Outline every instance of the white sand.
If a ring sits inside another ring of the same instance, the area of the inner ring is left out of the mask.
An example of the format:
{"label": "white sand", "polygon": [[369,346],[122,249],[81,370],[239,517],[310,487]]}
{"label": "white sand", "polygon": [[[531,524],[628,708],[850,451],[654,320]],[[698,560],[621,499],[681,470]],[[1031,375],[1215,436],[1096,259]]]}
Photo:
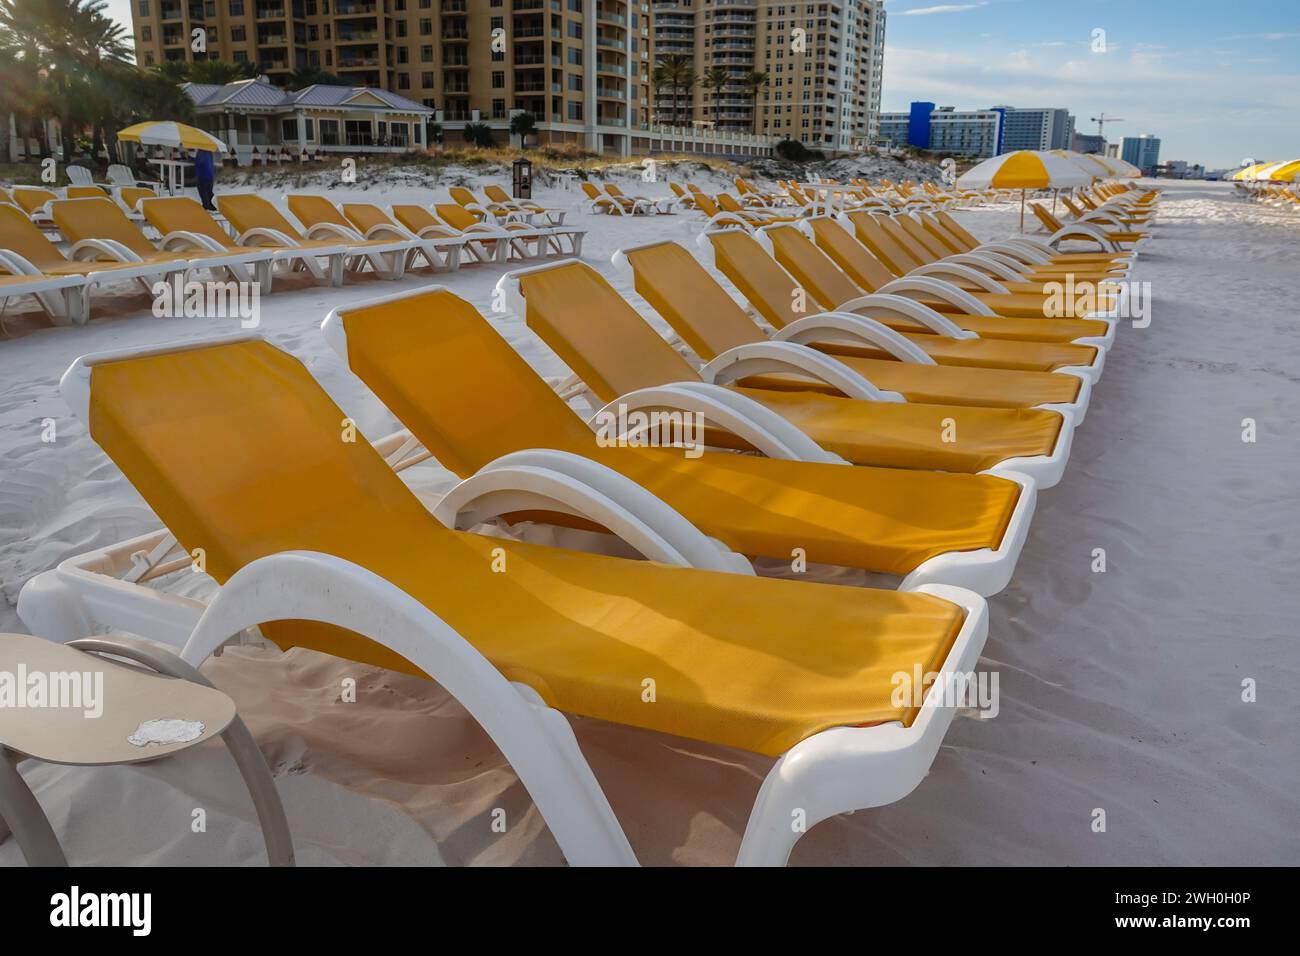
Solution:
{"label": "white sand", "polygon": [[[1300,329],[1293,308],[1300,215],[1242,204],[1224,184],[1167,183],[1157,241],[1143,254],[1136,277],[1153,283],[1154,321],[1148,330],[1121,329],[1063,483],[1044,494],[1013,584],[995,599],[983,667],[1001,673],[1001,713],[993,720],[957,719],[925,783],[898,805],[826,821],[802,839],[791,861],[798,864],[1300,864],[1300,700],[1296,621],[1300,619]],[[286,654],[235,648],[204,666],[214,682],[234,696],[274,768],[303,863],[555,864],[561,855],[512,771],[457,704],[430,683],[301,651]],[[83,352],[187,340],[235,330],[233,321],[153,319],[145,297],[127,294],[85,328],[48,328],[32,314],[6,317],[14,336],[0,343],[0,631],[24,630],[13,606],[24,581],[66,557],[153,529],[157,519],[58,399],[57,377]],[[76,863],[232,864],[263,860],[252,810],[218,744],[147,767],[91,771],[25,765],[24,771]],[[767,761],[761,757],[579,719],[576,733],[643,863],[730,864]],[[315,328],[329,308],[429,282],[417,275],[396,283],[366,280],[335,291],[307,286],[264,299],[263,331],[299,357],[371,438],[398,424],[327,348]],[[635,220],[588,216],[577,209],[577,194],[546,190],[539,200],[573,207],[570,220],[589,229],[586,258],[608,275],[614,247],[664,237],[691,241],[700,222],[694,214]],[[439,280],[486,311],[499,268],[467,270]],[[544,375],[566,371],[512,316],[493,319]],[[1015,213],[1004,207],[959,216],[981,238],[1014,230]],[[420,493],[444,490],[451,476],[430,464],[406,473]],[[337,192],[333,197],[427,202],[427,192]],[[338,702],[340,681],[350,675],[359,681],[358,703]],[[197,806],[208,811],[208,833],[190,833],[190,813]],[[1244,678],[1258,680],[1258,703],[1240,701]],[[22,862],[13,840],[0,847],[0,864]],[[1240,441],[1245,417],[1258,421],[1258,442]],[[1107,833],[1091,832],[1093,808],[1107,810]],[[1106,549],[1109,571],[1091,572],[1092,550]],[[42,419],[57,421],[57,442],[41,443]],[[507,831],[492,832],[493,809],[504,808]],[[203,585],[187,574],[172,586],[193,593]]]}

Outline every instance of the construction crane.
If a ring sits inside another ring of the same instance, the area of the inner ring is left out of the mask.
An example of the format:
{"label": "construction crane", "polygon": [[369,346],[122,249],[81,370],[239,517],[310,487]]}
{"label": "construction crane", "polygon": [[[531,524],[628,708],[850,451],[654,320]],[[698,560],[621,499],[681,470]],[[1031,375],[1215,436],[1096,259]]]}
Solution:
{"label": "construction crane", "polygon": [[1098,136],[1104,139],[1104,125],[1108,122],[1124,122],[1123,118],[1108,117],[1103,111],[1099,116],[1090,118],[1092,121],[1098,124]]}

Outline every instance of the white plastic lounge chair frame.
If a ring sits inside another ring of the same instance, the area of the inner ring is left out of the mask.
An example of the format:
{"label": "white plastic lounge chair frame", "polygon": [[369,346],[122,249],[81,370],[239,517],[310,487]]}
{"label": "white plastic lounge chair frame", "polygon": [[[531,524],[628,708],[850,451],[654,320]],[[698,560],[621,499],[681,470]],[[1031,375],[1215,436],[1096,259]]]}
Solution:
{"label": "white plastic lounge chair frame", "polygon": [[331,222],[321,222],[304,227],[304,237],[310,241],[327,241],[336,239],[344,243],[385,242],[362,255],[357,255],[352,261],[357,272],[362,261],[368,262],[377,274],[390,279],[400,279],[419,255],[435,272],[455,271],[459,266],[460,252],[465,243],[461,238],[424,238],[399,235],[395,230],[376,227],[363,236],[356,228]]}
{"label": "white plastic lounge chair frame", "polygon": [[[146,292],[151,292],[157,281],[164,280],[177,273],[188,273],[190,266],[188,261],[181,260],[172,262],[142,263],[133,267],[91,271],[75,278],[82,280],[80,284],[72,283],[67,291],[66,313],[59,313],[58,309],[50,310],[55,304],[53,300],[42,299],[42,305],[54,320],[66,319],[75,324],[83,324],[88,320],[91,294],[97,286],[118,281],[137,280]],[[0,267],[15,275],[31,276],[35,280],[45,274],[27,259],[14,251],[0,249]],[[138,257],[133,260],[121,260],[139,262]]]}
{"label": "white plastic lounge chair frame", "polygon": [[[573,865],[636,865],[636,858],[565,717],[526,685],[510,682],[432,610],[380,576],[340,558],[315,552],[285,552],[258,559],[233,574],[208,604],[166,594],[111,576],[131,546],[159,551],[169,543],[166,532],[72,559],[30,581],[19,596],[19,614],[35,635],[67,643],[99,625],[126,630],[180,649],[182,660],[196,667],[231,639],[267,620],[291,619],[323,622],[357,631],[406,658],[452,694],[486,731],[518,774],[567,859]],[[987,635],[988,615],[985,600],[960,588],[928,584],[912,588],[961,606],[967,615],[935,681],[910,727],[896,722],[866,727],[839,727],[807,737],[776,760],[765,779],[750,815],[737,859],[738,865],[782,865],[802,833],[789,823],[797,810],[809,827],[836,814],[883,805],[905,797],[925,777],[955,712],[942,700],[945,674],[967,673],[975,667]],[[89,367],[96,361],[125,357],[136,352],[81,358],[65,374],[62,389],[68,404],[85,419],[89,407]]]}
{"label": "white plastic lounge chair frame", "polygon": [[[822,315],[843,315],[864,318],[853,310],[868,309],[878,315],[887,314],[911,319],[926,326],[933,334],[953,339],[980,339],[977,333],[962,329],[945,316],[911,297],[932,296],[954,304],[967,314],[991,316],[996,314],[968,292],[932,277],[918,277],[908,276],[889,282],[874,294],[861,296],[840,304],[833,310]],[[1092,345],[1097,349],[1092,364],[1085,366],[1070,366],[1055,371],[1061,372],[1076,372],[1087,377],[1094,383],[1100,379],[1106,356],[1106,337],[1079,339],[1076,344]],[[775,226],[759,229],[754,237],[778,266],[773,243],[768,231]],[[1106,318],[1108,325],[1108,338],[1113,340],[1114,322]]]}
{"label": "white plastic lounge chair frame", "polygon": [[[731,348],[703,364],[698,373],[707,383],[722,384],[751,376],[776,373],[804,376],[838,389],[844,397],[861,400],[906,403],[907,399],[899,393],[877,387],[868,378],[830,354],[813,348],[804,342],[775,337],[765,342],[748,343]],[[1049,455],[1023,456],[1005,459],[983,472],[989,474],[1013,473],[1030,477],[1041,490],[1059,483],[1069,459],[1077,419],[1071,406],[1041,405],[1039,409],[1056,412],[1063,418],[1056,446]],[[615,271],[635,282],[635,273],[627,253],[662,244],[657,242],[618,249],[611,258]],[[889,311],[912,316],[914,303],[894,303],[891,295],[881,299]],[[674,334],[674,345],[681,340]]]}
{"label": "white plastic lounge chair frame", "polygon": [[10,257],[16,255],[0,249],[0,269],[6,270],[10,274],[1,278],[22,277],[22,281],[0,283],[0,330],[3,326],[3,316],[10,300],[29,295],[33,296],[47,315],[59,325],[70,321],[81,323],[85,307],[87,278],[79,275],[63,276],[47,276],[39,272],[31,273],[18,268]]}
{"label": "white plastic lounge chair frame", "polygon": [[[837,455],[826,450],[784,418],[741,393],[722,387],[722,382],[765,371],[805,374],[811,366],[790,355],[756,351],[744,361],[705,365],[709,377],[700,382],[676,383],[629,392],[600,407],[588,395],[588,402],[595,410],[591,420],[607,420],[613,410],[664,409],[702,415],[711,423],[747,441],[766,457],[809,462],[849,464]],[[900,589],[907,590],[929,583],[954,585],[984,595],[997,594],[1007,586],[1028,532],[1037,497],[1038,483],[1014,464],[1022,463],[1058,480],[1069,457],[1070,441],[1051,455],[1009,459],[982,473],[1019,483],[1022,489],[999,548],[939,554],[927,560],[903,577]],[[564,260],[505,273],[495,287],[507,310],[524,318],[526,306],[519,279],[528,274],[581,263],[577,260]],[[1073,432],[1074,420],[1063,410],[1062,432]],[[893,393],[880,392],[863,377],[862,382],[883,398]],[[826,334],[808,338],[824,342]]]}
{"label": "white plastic lounge chair frame", "polygon": [[[895,330],[867,316],[841,311],[831,311],[808,315],[775,332],[773,340],[803,343],[831,342],[864,345],[886,352],[895,360],[926,365],[938,364],[922,348]],[[1036,407],[1072,414],[1076,427],[1083,423],[1095,378],[1079,366],[1054,370],[1051,374],[1067,374],[1080,379],[1080,388],[1074,403],[1044,404]],[[707,232],[696,238],[705,266],[719,276],[721,281],[727,279],[716,267],[714,248]],[[901,296],[890,296],[889,301],[879,304],[878,308],[892,308],[900,314],[912,317],[923,314],[914,308],[920,304]],[[746,311],[759,322],[766,324],[751,306]],[[790,275],[791,286],[797,286],[796,280]],[[773,258],[776,268],[785,269]]]}

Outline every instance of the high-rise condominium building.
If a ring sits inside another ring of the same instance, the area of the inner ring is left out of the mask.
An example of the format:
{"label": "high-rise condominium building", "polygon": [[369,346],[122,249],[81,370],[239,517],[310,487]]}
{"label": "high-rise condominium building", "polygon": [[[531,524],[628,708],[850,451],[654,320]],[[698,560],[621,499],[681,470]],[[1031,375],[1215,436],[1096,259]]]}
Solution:
{"label": "high-rise condominium building", "polygon": [[1151,134],[1143,134],[1135,137],[1123,137],[1120,146],[1120,158],[1146,172],[1150,171],[1159,165],[1160,139]]}
{"label": "high-rise condominium building", "polygon": [[[295,71],[317,69],[334,74],[349,84],[390,90],[437,110],[440,120],[451,127],[476,119],[506,121],[514,110],[533,113],[547,141],[571,142],[595,149],[629,153],[629,133],[649,122],[650,3],[621,0],[132,0],[137,60],[144,67],[169,59],[215,58],[252,64],[277,85],[291,85]],[[194,51],[195,30],[201,34],[206,52]]]}
{"label": "high-rise condominium building", "polygon": [[[517,110],[534,114],[543,140],[623,153],[643,151],[649,141],[634,135],[653,124],[697,126],[798,139],[811,146],[840,152],[874,135],[879,104],[885,17],[881,0],[817,0],[808,3],[765,0],[131,0],[137,61],[147,67],[169,60],[220,59],[251,64],[276,85],[291,86],[296,72],[315,69],[334,74],[348,84],[390,90],[435,110],[448,130],[477,119],[501,123]],[[668,90],[652,92],[651,75],[656,59],[672,52],[687,55],[696,83],[678,91],[675,113]],[[710,87],[703,83],[712,68],[726,70],[726,83]],[[747,82],[754,72],[767,74],[766,85]]]}
{"label": "high-rise condominium building", "polygon": [[655,84],[654,122],[733,129],[797,140],[810,147],[841,153],[877,135],[886,16],[881,0],[654,0],[652,61],[660,65],[670,55],[690,58],[685,74],[695,82],[688,86],[666,81]]}

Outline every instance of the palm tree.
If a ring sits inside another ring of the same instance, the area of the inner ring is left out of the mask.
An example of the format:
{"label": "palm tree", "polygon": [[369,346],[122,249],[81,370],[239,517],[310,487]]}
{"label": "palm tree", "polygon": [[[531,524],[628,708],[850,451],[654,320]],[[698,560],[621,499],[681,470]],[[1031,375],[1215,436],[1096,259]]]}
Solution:
{"label": "palm tree", "polygon": [[678,93],[683,90],[689,90],[696,85],[696,76],[693,70],[693,61],[689,56],[682,54],[666,54],[659,59],[657,69],[661,73],[663,84],[672,90],[673,124],[679,126]]}
{"label": "palm tree", "polygon": [[234,62],[217,59],[194,60],[189,69],[189,80],[196,83],[222,86],[241,80],[253,78],[257,73],[250,62]]}
{"label": "palm tree", "polygon": [[532,113],[525,111],[517,113],[511,117],[509,127],[510,133],[520,137],[520,150],[524,149],[526,145],[526,140],[528,136],[536,131],[536,119]]}
{"label": "palm tree", "polygon": [[718,101],[724,88],[731,83],[731,73],[726,67],[716,66],[706,70],[700,82],[707,89],[713,92],[714,96],[713,114],[715,128],[719,122],[720,105]]}
{"label": "palm tree", "polygon": [[348,84],[338,76],[323,70],[318,67],[305,67],[295,71],[292,75],[290,85],[298,89],[313,85],[322,85],[339,86]]}
{"label": "palm tree", "polygon": [[741,82],[751,99],[753,112],[753,126],[752,131],[756,136],[758,132],[758,101],[762,93],[768,86],[770,82],[769,73],[758,71],[747,73]]}

